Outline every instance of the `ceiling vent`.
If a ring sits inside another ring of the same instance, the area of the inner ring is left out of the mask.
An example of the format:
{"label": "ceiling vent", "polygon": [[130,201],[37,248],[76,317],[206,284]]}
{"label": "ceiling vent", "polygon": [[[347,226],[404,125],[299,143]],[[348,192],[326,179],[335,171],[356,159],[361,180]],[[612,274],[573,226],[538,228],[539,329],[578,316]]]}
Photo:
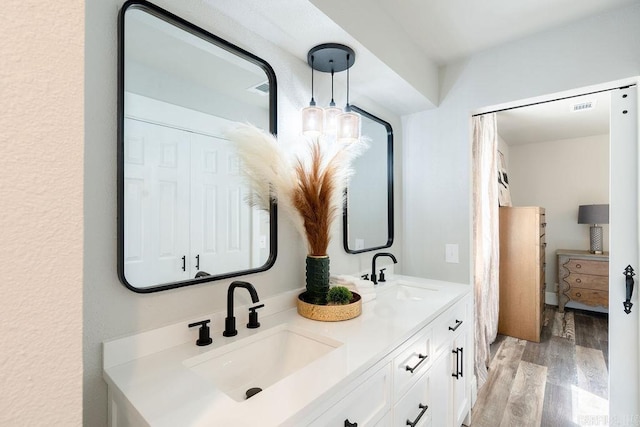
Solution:
{"label": "ceiling vent", "polygon": [[571,106],[571,111],[574,112],[590,110],[595,108],[596,101],[586,101],[584,102],[573,104]]}
{"label": "ceiling vent", "polygon": [[269,83],[270,82],[266,81],[254,86],[253,86],[247,89],[250,92],[256,93],[262,95],[268,95],[269,93]]}

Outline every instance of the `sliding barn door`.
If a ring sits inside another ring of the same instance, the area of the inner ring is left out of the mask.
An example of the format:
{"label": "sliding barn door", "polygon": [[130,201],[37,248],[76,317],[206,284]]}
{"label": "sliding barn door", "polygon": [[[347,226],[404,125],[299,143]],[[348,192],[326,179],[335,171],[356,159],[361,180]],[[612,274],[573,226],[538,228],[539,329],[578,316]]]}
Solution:
{"label": "sliding barn door", "polygon": [[[636,425],[640,420],[640,355],[638,347],[639,339],[638,323],[640,311],[637,294],[639,290],[637,284],[632,300],[633,305],[631,314],[624,313],[623,301],[625,301],[625,277],[622,273],[629,264],[639,273],[638,188],[638,110],[637,87],[634,86],[611,91],[610,176],[610,260],[609,283],[609,319],[610,415],[609,422],[610,426],[625,425]],[[639,276],[635,276],[636,282]]]}

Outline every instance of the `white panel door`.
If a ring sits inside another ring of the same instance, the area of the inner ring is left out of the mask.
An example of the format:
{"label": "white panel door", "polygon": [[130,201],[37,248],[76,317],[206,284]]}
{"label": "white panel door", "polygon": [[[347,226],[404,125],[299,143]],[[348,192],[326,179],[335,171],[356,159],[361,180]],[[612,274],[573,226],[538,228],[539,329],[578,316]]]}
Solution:
{"label": "white panel door", "polygon": [[224,139],[193,133],[191,143],[192,166],[191,175],[191,186],[192,190],[191,201],[191,259],[193,263],[199,262],[197,271],[213,272],[245,270],[250,267],[251,247],[250,243],[251,231],[249,226],[252,210],[245,201],[246,193],[246,186],[240,174],[239,159],[232,148],[230,142]]}
{"label": "white panel door", "polygon": [[626,314],[623,310],[623,302],[625,298],[625,279],[623,272],[626,266],[630,265],[635,269],[637,282],[640,275],[638,223],[638,109],[637,88],[634,86],[611,91],[610,164],[610,226],[609,315],[609,359],[610,373],[609,402],[610,412],[609,425],[637,425],[640,409],[639,365],[640,359],[638,344],[639,336],[638,320],[640,312],[638,297],[640,286],[636,284],[632,301],[633,305],[631,314]]}
{"label": "white panel door", "polygon": [[124,220],[125,232],[124,252],[125,260],[125,275],[129,283],[136,287],[144,287],[188,278],[188,269],[184,264],[183,257],[188,256],[189,239],[189,133],[167,127],[131,119],[125,119],[125,128],[126,150],[124,154],[125,172],[124,190],[125,204]]}

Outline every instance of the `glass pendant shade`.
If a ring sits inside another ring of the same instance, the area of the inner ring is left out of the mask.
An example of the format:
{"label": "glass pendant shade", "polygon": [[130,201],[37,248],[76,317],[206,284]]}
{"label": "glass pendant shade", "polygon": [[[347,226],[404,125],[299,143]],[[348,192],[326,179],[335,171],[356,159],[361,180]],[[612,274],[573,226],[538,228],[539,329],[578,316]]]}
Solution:
{"label": "glass pendant shade", "polygon": [[302,131],[305,136],[314,137],[318,136],[323,133],[323,129],[324,113],[322,108],[311,105],[302,109]]}
{"label": "glass pendant shade", "polygon": [[339,142],[346,143],[352,143],[357,141],[360,137],[360,116],[352,111],[342,113],[338,117],[338,131],[337,138]]}
{"label": "glass pendant shade", "polygon": [[341,108],[333,106],[331,106],[324,109],[324,133],[329,136],[336,136],[338,128],[338,118],[343,112]]}

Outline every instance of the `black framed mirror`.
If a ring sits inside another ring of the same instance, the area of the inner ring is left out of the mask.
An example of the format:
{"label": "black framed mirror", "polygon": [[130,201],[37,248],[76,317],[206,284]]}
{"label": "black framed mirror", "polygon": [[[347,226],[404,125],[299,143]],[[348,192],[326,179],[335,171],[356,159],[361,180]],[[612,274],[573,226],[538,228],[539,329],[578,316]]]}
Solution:
{"label": "black framed mirror", "polygon": [[349,183],[343,217],[343,244],[346,252],[353,254],[387,248],[393,244],[394,234],[393,175],[393,129],[389,123],[356,106],[351,106],[352,110],[361,115],[361,133],[363,137],[367,138],[370,146],[368,150],[353,162],[354,173]]}
{"label": "black framed mirror", "polygon": [[250,193],[240,173],[239,158],[224,134],[239,123],[250,123],[276,134],[276,76],[270,65],[256,56],[146,1],[132,0],[122,6],[118,19],[118,276],[125,286],[135,292],[146,293],[202,283],[267,270],[274,264],[277,250],[276,206],[273,202],[268,212],[257,210],[244,201]]}

